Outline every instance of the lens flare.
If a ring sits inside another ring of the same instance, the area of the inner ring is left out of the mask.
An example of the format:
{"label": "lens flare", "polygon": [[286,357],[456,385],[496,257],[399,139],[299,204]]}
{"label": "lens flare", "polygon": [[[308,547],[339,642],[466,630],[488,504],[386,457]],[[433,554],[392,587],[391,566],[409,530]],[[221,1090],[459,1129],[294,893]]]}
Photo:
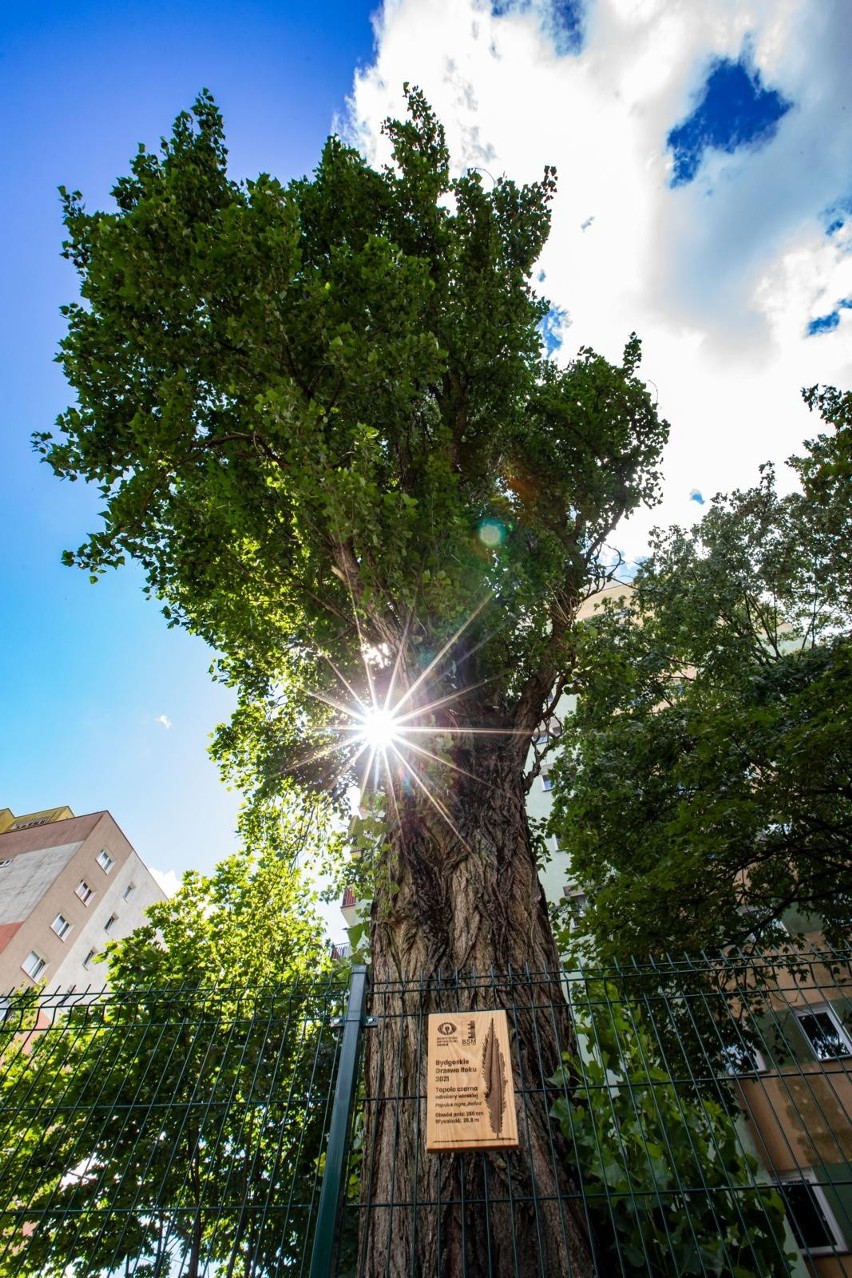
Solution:
{"label": "lens flare", "polygon": [[390,711],[385,708],[373,707],[357,721],[356,728],[358,733],[372,750],[386,751],[400,735],[400,725]]}
{"label": "lens flare", "polygon": [[478,535],[481,542],[490,549],[495,549],[502,545],[506,536],[505,526],[498,520],[493,518],[487,518],[480,523],[478,530]]}
{"label": "lens flare", "polygon": [[[435,696],[438,674],[457,642],[491,600],[490,593],[481,600],[410,684],[402,686],[401,669],[408,623],[393,661],[390,654],[361,641],[365,689],[357,690],[326,654],[325,659],[341,687],[338,695],[314,690],[309,693],[339,716],[325,726],[332,739],[306,755],[303,764],[314,764],[340,753],[340,767],[335,780],[360,770],[360,781],[356,787],[361,794],[380,788],[385,791],[393,819],[398,820],[401,797],[420,792],[461,841],[466,842],[454,823],[449,807],[436,792],[438,771],[479,780],[474,774],[449,757],[444,747],[438,753],[427,746],[429,738],[450,739],[455,736],[528,736],[527,730],[510,727],[484,727],[458,721],[454,707],[490,680],[472,683]],[[377,653],[382,656],[385,669],[381,694],[374,675]],[[487,635],[465,653],[468,657],[492,636]],[[493,519],[496,535],[505,535],[505,527]],[[360,635],[357,609],[353,608]]]}

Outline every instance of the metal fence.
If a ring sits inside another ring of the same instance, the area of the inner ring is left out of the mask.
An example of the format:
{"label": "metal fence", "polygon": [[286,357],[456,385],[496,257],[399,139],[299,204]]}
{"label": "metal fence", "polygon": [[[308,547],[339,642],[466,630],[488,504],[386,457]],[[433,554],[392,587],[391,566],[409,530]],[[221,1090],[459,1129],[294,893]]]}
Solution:
{"label": "metal fence", "polygon": [[0,1048],[0,1276],[5,1277],[115,1274],[155,1278],[198,1278],[209,1273],[245,1277],[306,1272],[322,1177],[322,1157],[330,1119],[340,1040],[332,1022],[345,1011],[349,973],[338,973],[325,984],[278,990],[242,991],[179,988],[118,995],[12,996],[8,1001]]}
{"label": "metal fence", "polygon": [[[365,971],[342,972],[323,986],[261,992],[170,991],[96,1000],[12,998],[3,1032],[0,1125],[0,1278],[23,1275],[269,1278],[286,1274],[374,1275],[381,1254],[388,1274],[552,1274],[548,1232],[579,1222],[589,1251],[575,1271],[601,1275],[852,1275],[852,952],[819,951],[781,959],[753,954],[546,973],[454,973],[439,981],[369,985]],[[522,1140],[535,1112],[548,1114],[550,1172],[538,1184],[518,1153],[425,1153],[424,1014],[505,1007],[513,1043],[515,1097]],[[415,1166],[401,1162],[391,1196],[378,1197],[369,1186],[378,1113],[398,1138],[415,1133]],[[475,1223],[447,1259],[440,1239],[455,1215]],[[401,1045],[415,1045],[414,1090],[382,1062],[403,1060]],[[517,1052],[518,1037],[531,1031],[560,1049]],[[506,1222],[524,1247],[499,1249]],[[574,1038],[564,1035],[564,1001],[570,1006]],[[416,1240],[400,1263],[399,1238]],[[417,1240],[432,1236],[434,1257]],[[365,1041],[373,1064],[362,1068]]]}

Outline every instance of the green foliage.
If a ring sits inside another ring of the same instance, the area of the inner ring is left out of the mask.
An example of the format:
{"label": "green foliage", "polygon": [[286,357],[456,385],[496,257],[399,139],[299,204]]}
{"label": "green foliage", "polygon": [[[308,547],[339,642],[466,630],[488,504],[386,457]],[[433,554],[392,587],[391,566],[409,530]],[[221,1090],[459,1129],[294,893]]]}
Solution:
{"label": "green foliage", "polygon": [[802,501],[810,508],[812,537],[815,550],[815,571],[821,566],[820,583],[822,591],[847,617],[852,614],[852,549],[848,532],[852,524],[852,392],[826,386],[815,386],[805,391],[804,398],[810,409],[819,413],[828,430],[808,442],[804,455],[790,459],[802,486]]}
{"label": "green foliage", "polygon": [[303,1253],[315,1192],[315,1154],[321,1143],[335,1049],[322,1030],[344,991],[332,986],[322,927],[294,870],[273,852],[257,859],[241,852],[225,860],[209,878],[190,871],[175,898],[152,907],[147,925],[109,948],[111,992],[104,1000],[81,999],[56,1013],[54,1024],[22,1040],[19,1030],[35,1025],[35,1009],[17,1005],[2,1030],[0,1096],[0,1274],[68,1277],[130,1267],[135,1274],[163,1274],[180,1262],[186,1275],[198,1274],[206,1261],[236,1266],[229,1273],[278,1274]]}
{"label": "green foliage", "polygon": [[591,898],[584,923],[602,954],[621,956],[785,939],[777,924],[794,910],[800,927],[843,943],[852,921],[848,850],[852,839],[852,735],[846,710],[852,691],[852,597],[849,590],[850,505],[847,484],[834,482],[848,458],[848,426],[808,447],[808,454],[795,460],[806,491],[778,497],[771,468],[764,468],[759,487],[715,500],[699,526],[658,534],[652,558],[640,568],[629,594],[607,607],[583,630],[578,666],[579,709],[566,724],[562,760],[553,768],[555,804],[552,826]]}
{"label": "green foliage", "polygon": [[329,962],[322,920],[313,907],[314,893],[303,884],[299,874],[271,850],[256,857],[243,850],[220,862],[210,877],[188,870],[175,897],[148,908],[148,923],[108,948],[111,988],[126,992],[147,988],[231,986],[246,989],[262,989],[286,981],[319,975]]}
{"label": "green foliage", "polygon": [[[201,634],[222,654],[217,674],[237,687],[240,708],[215,749],[233,777],[270,803],[287,775],[343,800],[353,775],[324,732],[335,713],[322,696],[366,689],[361,657],[368,648],[402,654],[402,677],[413,679],[478,604],[487,602],[434,677],[436,697],[470,687],[470,714],[510,728],[520,705],[529,719],[571,660],[570,628],[579,598],[607,575],[602,548],[615,520],[642,501],[653,501],[666,429],[637,373],[639,342],[630,337],[621,367],[586,349],[565,369],[547,360],[538,327],[548,308],[529,283],[547,234],[555,174],[523,188],[502,177],[486,189],[478,172],[451,177],[443,131],[419,91],[410,89],[407,120],[387,123],[394,163],[378,172],[336,137],[329,138],[314,176],[283,185],[266,175],[241,185],[228,178],[221,116],[207,92],[180,118],[158,156],[142,148],[114,190],[115,211],[89,213],[78,193],[65,192],[66,254],[80,272],[82,301],[69,305],[60,361],[79,398],[59,420],[59,436],[41,432],[35,444],[58,476],[96,482],[104,499],[104,526],[66,558],[95,576],[130,557],[140,560],[169,620]],[[484,546],[477,533],[485,519],[497,520],[508,534],[498,547]]]}
{"label": "green foliage", "polygon": [[756,1183],[757,1161],[742,1150],[733,1119],[718,1100],[671,1077],[660,1058],[653,1035],[640,1014],[609,981],[590,982],[583,997],[572,1001],[577,1033],[585,1049],[582,1057],[565,1054],[565,1064],[551,1082],[564,1090],[551,1109],[575,1153],[594,1232],[612,1272],[678,1278],[692,1274],[733,1275],[737,1278],[779,1278],[792,1272],[784,1248],[784,1207],[777,1191]]}

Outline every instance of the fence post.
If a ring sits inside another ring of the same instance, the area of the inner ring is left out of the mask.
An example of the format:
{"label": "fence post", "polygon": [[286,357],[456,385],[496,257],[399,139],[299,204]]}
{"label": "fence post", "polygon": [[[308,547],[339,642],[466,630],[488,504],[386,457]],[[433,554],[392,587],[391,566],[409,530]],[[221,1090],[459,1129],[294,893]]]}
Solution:
{"label": "fence post", "polygon": [[343,1033],[322,1185],[311,1259],[310,1278],[331,1278],[335,1254],[344,1165],[357,1072],[361,1030],[364,1024],[364,1007],[367,984],[367,966],[353,966],[347,1010],[343,1024]]}

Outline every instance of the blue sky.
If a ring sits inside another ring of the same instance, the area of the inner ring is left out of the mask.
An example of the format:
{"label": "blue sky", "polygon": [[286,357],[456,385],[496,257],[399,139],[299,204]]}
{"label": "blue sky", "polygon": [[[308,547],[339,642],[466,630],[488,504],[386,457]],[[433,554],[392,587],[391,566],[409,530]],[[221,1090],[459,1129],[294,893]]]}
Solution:
{"label": "blue sky", "polygon": [[774,136],[780,121],[793,105],[776,90],[762,85],[760,71],[750,66],[748,56],[741,55],[738,60],[720,59],[709,66],[700,98],[689,115],[669,132],[666,144],[672,155],[673,169],[670,184],[673,188],[693,181],[708,151],[719,151],[732,154],[743,148],[757,148],[767,145]]}
{"label": "blue sky", "polygon": [[96,494],[57,481],[30,451],[30,432],[50,427],[69,396],[53,356],[63,328],[58,306],[75,296],[75,272],[59,255],[62,231],[56,186],[80,188],[91,206],[102,206],[140,140],[152,147],[203,85],[213,89],[226,115],[233,173],[248,178],[264,168],[284,178],[309,172],[352,87],[353,71],[373,53],[369,6],[345,0],[323,6],[321,21],[296,2],[182,3],[6,0],[0,10],[0,121],[5,304],[0,321],[3,397],[0,439],[3,491],[0,513],[3,618],[0,645],[0,804],[20,812],[67,802],[78,813],[108,807],[148,863],[164,871],[209,866],[232,848],[237,797],[226,792],[206,754],[207,736],[230,709],[228,694],[208,680],[209,653],[200,642],[166,627],[155,604],[145,602],[135,570],[111,575],[96,586],[58,562],[62,548],[77,545],[97,518]]}
{"label": "blue sky", "polygon": [[224,791],[206,754],[207,737],[230,708],[227,693],[209,683],[204,645],[166,627],[131,569],[93,586],[58,560],[96,522],[97,502],[81,485],[60,485],[29,451],[30,432],[48,428],[68,397],[53,356],[63,327],[58,307],[76,293],[74,272],[60,257],[59,183],[82,190],[90,206],[103,205],[139,140],[153,146],[202,85],[212,89],[225,115],[234,177],[270,171],[284,179],[310,170],[334,121],[375,160],[386,156],[381,119],[400,110],[403,80],[421,84],[446,124],[455,162],[530,181],[555,162],[560,179],[551,240],[542,258],[543,288],[554,303],[545,336],[556,360],[589,343],[616,359],[633,328],[644,338],[644,368],[674,429],[666,461],[666,502],[658,513],[635,517],[616,538],[624,554],[641,554],[652,522],[691,522],[702,513],[697,497],[753,481],[761,460],[783,461],[814,426],[797,398],[800,387],[819,380],[852,386],[852,92],[852,14],[843,0],[386,0],[382,6],[342,0],[314,9],[293,0],[188,0],[178,5],[127,0],[6,0],[0,11],[0,130],[5,293],[0,335],[4,396],[0,420],[2,585],[0,804],[22,810],[68,802],[77,812],[109,807],[147,862],[165,872],[209,867],[232,846],[237,797]]}

